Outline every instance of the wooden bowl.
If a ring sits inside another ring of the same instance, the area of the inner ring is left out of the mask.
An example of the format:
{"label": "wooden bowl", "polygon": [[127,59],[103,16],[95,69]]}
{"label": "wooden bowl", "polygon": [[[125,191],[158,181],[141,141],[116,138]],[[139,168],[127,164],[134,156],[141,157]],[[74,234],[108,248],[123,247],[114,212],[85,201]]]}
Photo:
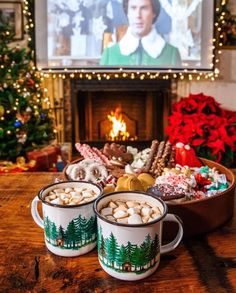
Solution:
{"label": "wooden bowl", "polygon": [[[230,183],[228,189],[222,192],[217,195],[207,198],[178,203],[166,202],[168,207],[168,212],[178,215],[181,219],[183,223],[184,231],[184,237],[188,237],[206,233],[211,231],[217,228],[227,222],[227,221],[233,217],[235,188],[236,184],[234,174],[228,169],[222,165],[217,163],[216,162],[201,158],[202,164],[209,166],[211,168],[215,167],[219,172],[225,174],[227,179]],[[175,224],[169,223],[164,224],[164,232],[163,239],[168,239],[173,238],[176,232],[176,228]],[[68,181],[69,179],[66,173],[66,170],[69,164],[63,169],[63,180]],[[76,160],[71,162],[70,164],[74,164],[84,159],[80,158]]]}
{"label": "wooden bowl", "polygon": [[[230,183],[228,189],[224,191],[217,195],[207,198],[179,203],[175,203],[167,202],[168,208],[168,212],[178,215],[181,219],[183,223],[184,231],[184,237],[188,237],[206,233],[211,231],[221,226],[225,223],[232,218],[233,214],[234,206],[235,186],[236,186],[234,174],[230,170],[223,166],[215,162],[206,159],[200,158],[203,163],[211,168],[215,167],[221,173],[225,174],[227,179]],[[167,239],[174,235],[175,226],[168,223],[168,227],[165,227]]]}

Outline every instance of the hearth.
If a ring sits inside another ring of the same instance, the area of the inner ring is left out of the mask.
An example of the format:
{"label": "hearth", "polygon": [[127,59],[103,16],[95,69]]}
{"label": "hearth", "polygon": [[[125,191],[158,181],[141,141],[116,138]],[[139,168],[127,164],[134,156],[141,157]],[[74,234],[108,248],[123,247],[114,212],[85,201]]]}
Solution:
{"label": "hearth", "polygon": [[[65,83],[66,93],[65,117],[66,141],[72,141],[72,146],[76,142],[87,143],[94,146],[100,147],[107,141],[113,141],[143,148],[149,146],[152,139],[156,138],[160,140],[164,139],[164,129],[167,124],[167,117],[170,113],[171,101],[171,81],[167,80],[130,80],[116,78],[109,80],[97,80],[71,79]],[[127,137],[120,132],[116,138],[109,136],[112,124],[108,117],[113,113],[113,116],[120,117],[125,124],[126,130],[129,134]]]}

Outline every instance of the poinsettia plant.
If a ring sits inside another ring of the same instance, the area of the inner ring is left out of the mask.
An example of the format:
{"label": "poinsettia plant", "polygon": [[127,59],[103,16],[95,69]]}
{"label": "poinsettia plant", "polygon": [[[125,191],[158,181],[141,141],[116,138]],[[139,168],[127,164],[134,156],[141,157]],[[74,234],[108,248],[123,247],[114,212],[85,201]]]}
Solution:
{"label": "poinsettia plant", "polygon": [[168,118],[169,124],[166,128],[166,133],[169,137],[170,142],[174,144],[178,142],[181,142],[185,144],[189,144],[194,147],[198,155],[199,156],[219,162],[227,166],[231,165],[234,157],[234,153],[236,150],[236,112],[230,111],[222,108],[219,103],[215,101],[214,97],[204,95],[203,93],[195,94],[191,94],[186,98],[181,98],[181,100],[173,105],[172,113]]}

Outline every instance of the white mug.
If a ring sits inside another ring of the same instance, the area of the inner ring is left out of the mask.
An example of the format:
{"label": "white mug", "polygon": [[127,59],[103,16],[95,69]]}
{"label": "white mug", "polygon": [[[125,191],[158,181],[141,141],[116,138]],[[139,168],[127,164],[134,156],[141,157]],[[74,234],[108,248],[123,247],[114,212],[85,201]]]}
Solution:
{"label": "white mug", "polygon": [[[70,187],[73,188],[88,188],[93,190],[98,196],[102,196],[102,191],[101,187],[90,182],[80,181],[70,181],[66,182],[60,182],[47,186],[39,191],[39,194],[33,200],[31,206],[31,211],[33,219],[40,227],[44,229],[44,237],[47,248],[53,253],[57,255],[68,257],[76,256],[84,254],[92,250],[96,246],[97,238],[97,233],[96,216],[93,209],[94,200],[90,202],[77,205],[62,205],[54,204],[45,200],[45,196],[51,191],[58,188],[63,189]],[[38,203],[42,201],[43,219],[40,216],[38,212]]]}
{"label": "white mug", "polygon": [[[160,254],[168,252],[173,250],[177,247],[181,240],[183,235],[183,228],[180,220],[174,214],[167,214],[167,205],[160,199],[146,193],[135,191],[121,191],[108,194],[97,199],[94,204],[94,209],[97,216],[98,234],[98,258],[101,266],[107,273],[116,278],[123,280],[133,281],[145,278],[155,272],[160,262]],[[101,209],[106,206],[111,201],[115,202],[120,200],[131,201],[150,204],[152,206],[158,207],[161,212],[160,216],[152,221],[144,224],[138,224],[134,225],[119,223],[111,221],[105,218],[100,213]],[[162,227],[163,221],[167,221],[176,222],[179,227],[177,235],[175,239],[166,245],[161,245],[162,241]]]}

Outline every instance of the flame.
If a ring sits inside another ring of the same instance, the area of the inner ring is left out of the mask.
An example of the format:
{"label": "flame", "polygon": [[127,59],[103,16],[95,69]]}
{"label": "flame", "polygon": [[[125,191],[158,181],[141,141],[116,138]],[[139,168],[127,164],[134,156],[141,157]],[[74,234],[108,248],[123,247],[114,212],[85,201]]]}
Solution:
{"label": "flame", "polygon": [[110,113],[107,117],[112,123],[112,127],[108,135],[108,138],[113,141],[118,140],[128,140],[130,136],[129,132],[127,132],[127,127],[122,114],[121,109],[119,106],[115,111],[111,111],[111,115]]}

